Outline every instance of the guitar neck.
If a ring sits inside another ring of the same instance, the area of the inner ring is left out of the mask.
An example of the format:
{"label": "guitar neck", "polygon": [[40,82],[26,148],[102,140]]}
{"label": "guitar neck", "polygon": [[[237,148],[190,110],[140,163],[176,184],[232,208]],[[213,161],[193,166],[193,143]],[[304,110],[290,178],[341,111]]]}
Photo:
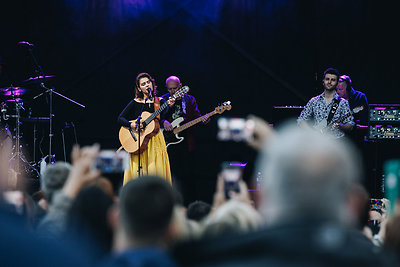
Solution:
{"label": "guitar neck", "polygon": [[196,119],[186,123],[183,125],[178,127],[173,130],[174,134],[180,133],[181,131],[185,130],[190,127],[200,122],[206,117],[210,117],[216,114],[216,112],[215,110],[202,116]]}
{"label": "guitar neck", "polygon": [[350,112],[348,113],[342,117],[334,121],[334,123],[340,123],[342,122],[347,118],[349,117],[354,113]]}
{"label": "guitar neck", "polygon": [[168,105],[168,104],[166,101],[164,104],[159,107],[156,111],[145,120],[145,125],[147,125],[159,115]]}

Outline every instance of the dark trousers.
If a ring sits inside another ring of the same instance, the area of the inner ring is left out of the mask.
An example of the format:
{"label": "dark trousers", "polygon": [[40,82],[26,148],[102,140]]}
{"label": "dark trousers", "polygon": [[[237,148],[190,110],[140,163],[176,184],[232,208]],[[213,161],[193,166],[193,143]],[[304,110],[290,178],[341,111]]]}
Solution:
{"label": "dark trousers", "polygon": [[171,145],[167,148],[169,157],[174,188],[178,190],[181,194],[183,199],[184,205],[186,206],[197,199],[196,186],[194,177],[193,172],[194,164],[193,160],[194,152],[189,152],[186,140],[176,145]]}

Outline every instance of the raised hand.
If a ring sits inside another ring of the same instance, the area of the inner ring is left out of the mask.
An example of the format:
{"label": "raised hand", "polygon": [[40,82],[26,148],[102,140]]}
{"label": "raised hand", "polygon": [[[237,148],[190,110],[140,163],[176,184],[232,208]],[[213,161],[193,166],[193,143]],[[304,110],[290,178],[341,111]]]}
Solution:
{"label": "raised hand", "polygon": [[76,196],[84,184],[85,184],[95,179],[100,176],[100,172],[92,168],[95,159],[99,152],[100,146],[96,144],[95,145],[81,148],[77,145],[74,146],[71,155],[72,163],[72,167],[68,178],[63,188],[64,194],[72,198]]}

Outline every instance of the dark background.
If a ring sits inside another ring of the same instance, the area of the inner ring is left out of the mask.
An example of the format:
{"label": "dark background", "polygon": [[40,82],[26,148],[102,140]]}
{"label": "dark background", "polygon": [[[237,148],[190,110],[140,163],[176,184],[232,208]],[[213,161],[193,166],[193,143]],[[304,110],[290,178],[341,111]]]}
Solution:
{"label": "dark background", "polygon": [[[78,141],[82,145],[98,142],[105,148],[119,148],[117,116],[133,96],[133,81],[139,72],[149,72],[156,80],[160,95],[166,92],[164,81],[170,75],[178,76],[196,98],[202,113],[210,112],[219,103],[230,100],[234,108],[223,115],[242,118],[253,113],[275,124],[294,114],[273,110],[273,105],[305,105],[309,98],[320,93],[321,74],[327,67],[336,67],[341,73],[351,75],[354,88],[365,92],[370,103],[398,103],[400,98],[398,83],[398,5],[393,1],[359,0],[312,1],[276,0],[49,0],[35,1],[2,1],[0,21],[0,54],[6,62],[6,71],[14,85],[37,74],[27,48],[16,45],[21,40],[35,44],[34,52],[46,75],[56,75],[56,79],[47,82],[48,87],[54,86],[56,91],[86,106],[82,108],[56,95],[53,100],[54,114],[54,150],[57,160],[64,160],[61,134],[64,129],[67,156],[74,139],[73,128],[65,126],[74,124]],[[253,163],[256,153],[244,144],[222,143],[216,140],[216,117],[207,127],[196,127],[198,147],[197,164],[192,177],[197,180],[199,198],[209,199],[214,187],[215,176],[222,161],[233,160]],[[49,108],[48,96],[32,98],[43,91],[39,86],[29,86],[30,91],[24,98],[26,109],[31,108],[33,116],[48,116]],[[383,144],[377,149],[375,145],[365,152],[369,172],[394,153],[392,144]],[[48,124],[41,124],[35,161],[48,154]],[[27,150],[32,158],[32,123],[24,123],[23,132]]]}

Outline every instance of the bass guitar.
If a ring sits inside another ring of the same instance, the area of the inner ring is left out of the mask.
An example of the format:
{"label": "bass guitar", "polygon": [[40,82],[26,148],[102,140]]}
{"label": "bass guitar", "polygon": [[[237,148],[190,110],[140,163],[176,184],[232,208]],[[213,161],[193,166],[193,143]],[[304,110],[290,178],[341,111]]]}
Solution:
{"label": "bass guitar", "polygon": [[177,144],[183,141],[185,137],[181,137],[177,134],[187,129],[208,118],[216,114],[221,114],[225,111],[231,109],[231,103],[232,102],[229,101],[225,102],[221,105],[217,107],[213,111],[193,120],[182,125],[179,124],[185,120],[181,117],[174,120],[171,124],[173,128],[173,130],[171,131],[167,131],[163,129],[162,128],[162,132],[164,136],[166,144],[167,147],[172,144]]}
{"label": "bass guitar", "polygon": [[319,124],[314,127],[323,134],[324,134],[332,130],[332,126],[336,123],[340,123],[344,121],[345,119],[349,117],[353,114],[355,114],[363,110],[364,108],[364,106],[358,106],[360,107],[356,107],[353,109],[354,110],[347,113],[343,116],[335,120],[333,120],[328,124],[326,119],[323,119]]}
{"label": "bass guitar", "polygon": [[[162,105],[153,113],[143,112],[141,118],[140,123],[142,126],[141,128],[137,127],[134,129],[124,126],[120,128],[119,135],[119,140],[123,148],[128,152],[135,154],[142,152],[147,148],[147,145],[152,136],[154,136],[159,130],[159,124],[155,123],[154,119],[169,105],[167,101]],[[189,91],[189,86],[184,86],[172,96],[168,99],[174,100],[181,97]],[[132,120],[129,122],[134,122],[137,120]],[[140,135],[140,144],[139,141],[139,133]]]}

